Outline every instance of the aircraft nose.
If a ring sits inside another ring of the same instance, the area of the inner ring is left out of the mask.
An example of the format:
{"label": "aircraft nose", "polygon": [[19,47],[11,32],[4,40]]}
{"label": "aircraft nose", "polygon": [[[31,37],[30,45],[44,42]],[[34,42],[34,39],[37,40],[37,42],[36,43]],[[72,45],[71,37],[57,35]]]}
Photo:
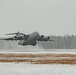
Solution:
{"label": "aircraft nose", "polygon": [[37,36],[39,36],[39,34],[40,33],[36,32]]}

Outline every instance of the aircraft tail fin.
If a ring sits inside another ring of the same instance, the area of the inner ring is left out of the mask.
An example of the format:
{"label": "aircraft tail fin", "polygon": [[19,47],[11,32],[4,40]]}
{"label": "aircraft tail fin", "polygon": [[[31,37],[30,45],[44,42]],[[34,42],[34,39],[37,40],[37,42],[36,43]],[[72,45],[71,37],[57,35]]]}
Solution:
{"label": "aircraft tail fin", "polygon": [[22,33],[21,33],[18,31],[17,33],[13,33],[5,34],[6,35],[26,35]]}

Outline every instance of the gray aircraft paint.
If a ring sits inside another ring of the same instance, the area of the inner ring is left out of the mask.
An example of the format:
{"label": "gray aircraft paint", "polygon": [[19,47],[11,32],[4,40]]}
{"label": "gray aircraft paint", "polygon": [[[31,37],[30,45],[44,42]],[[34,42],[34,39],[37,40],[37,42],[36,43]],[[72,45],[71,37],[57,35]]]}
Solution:
{"label": "gray aircraft paint", "polygon": [[36,45],[37,38],[39,37],[39,33],[38,32],[34,32],[30,34],[29,35],[25,40],[21,40],[17,43],[20,45],[23,45],[24,43],[24,47],[26,45],[33,45],[34,42]]}

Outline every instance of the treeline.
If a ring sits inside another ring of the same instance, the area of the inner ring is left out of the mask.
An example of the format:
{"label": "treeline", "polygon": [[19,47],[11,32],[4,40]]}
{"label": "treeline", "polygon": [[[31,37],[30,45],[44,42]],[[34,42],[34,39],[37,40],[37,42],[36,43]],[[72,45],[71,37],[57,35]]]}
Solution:
{"label": "treeline", "polygon": [[67,35],[65,36],[51,36],[51,39],[55,40],[55,42],[45,42],[47,43],[43,42],[41,42],[43,43],[39,42],[39,45],[43,45],[41,46],[47,49],[76,49],[76,36],[72,35]]}
{"label": "treeline", "polygon": [[[38,44],[36,45],[40,46],[45,49],[76,49],[76,36],[72,35],[69,35],[65,36],[51,36],[50,35],[51,39],[55,40],[55,42],[50,41],[46,42],[38,42]],[[0,41],[0,49],[23,49],[21,48],[26,49],[27,47],[26,45],[25,47],[23,46],[18,45],[18,42],[16,41],[17,42],[13,41]],[[29,47],[31,48],[30,45]]]}

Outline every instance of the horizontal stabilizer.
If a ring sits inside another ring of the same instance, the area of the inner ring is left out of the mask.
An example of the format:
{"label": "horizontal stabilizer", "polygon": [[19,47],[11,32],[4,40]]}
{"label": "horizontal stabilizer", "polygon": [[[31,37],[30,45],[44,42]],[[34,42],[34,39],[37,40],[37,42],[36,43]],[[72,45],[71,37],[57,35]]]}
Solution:
{"label": "horizontal stabilizer", "polygon": [[24,33],[20,33],[19,30],[17,33],[13,33],[5,34],[6,35],[26,35]]}
{"label": "horizontal stabilizer", "polygon": [[7,35],[13,35],[18,33],[10,33],[8,34],[4,34]]}

